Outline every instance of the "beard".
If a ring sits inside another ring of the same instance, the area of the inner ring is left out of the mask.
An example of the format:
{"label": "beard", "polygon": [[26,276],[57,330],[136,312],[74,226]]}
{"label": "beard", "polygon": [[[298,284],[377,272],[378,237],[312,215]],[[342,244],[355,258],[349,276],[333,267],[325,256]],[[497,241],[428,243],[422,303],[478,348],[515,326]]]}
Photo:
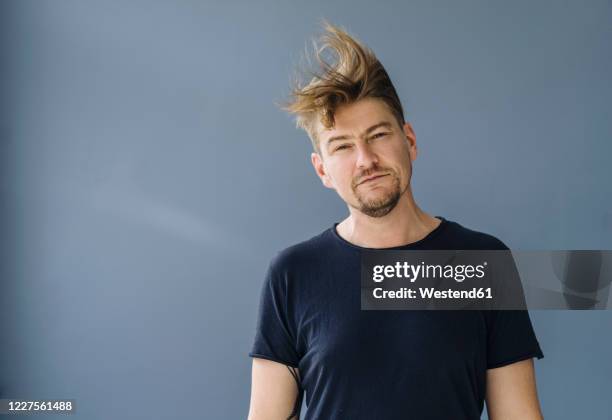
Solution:
{"label": "beard", "polygon": [[[354,185],[352,189],[356,197],[359,204],[358,210],[368,216],[378,218],[387,215],[390,211],[394,209],[398,202],[402,193],[399,178],[395,172],[391,170],[387,170],[391,179],[391,186],[383,189],[383,192],[376,193],[375,191],[365,192],[358,185]],[[368,198],[368,195],[376,195],[376,197],[372,198]]]}

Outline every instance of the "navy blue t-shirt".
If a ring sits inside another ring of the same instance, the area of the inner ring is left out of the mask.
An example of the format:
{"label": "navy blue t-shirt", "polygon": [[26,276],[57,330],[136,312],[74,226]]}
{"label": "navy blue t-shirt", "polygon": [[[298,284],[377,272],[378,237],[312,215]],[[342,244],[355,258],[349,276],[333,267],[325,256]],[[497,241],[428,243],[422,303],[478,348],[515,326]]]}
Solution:
{"label": "navy blue t-shirt", "polygon": [[[259,313],[254,343],[249,356],[264,358],[298,368],[302,387],[306,395],[307,419],[392,420],[396,419],[467,420],[479,419],[483,409],[486,387],[486,370],[533,357],[543,357],[527,311],[482,311],[400,310],[368,311],[360,309],[360,254],[365,248],[352,244],[338,235],[335,224],[318,235],[281,251],[270,263],[261,293]],[[442,222],[423,239],[410,244],[386,249],[451,250],[487,250],[508,249],[503,242],[493,236],[466,228],[457,223],[438,216]]]}

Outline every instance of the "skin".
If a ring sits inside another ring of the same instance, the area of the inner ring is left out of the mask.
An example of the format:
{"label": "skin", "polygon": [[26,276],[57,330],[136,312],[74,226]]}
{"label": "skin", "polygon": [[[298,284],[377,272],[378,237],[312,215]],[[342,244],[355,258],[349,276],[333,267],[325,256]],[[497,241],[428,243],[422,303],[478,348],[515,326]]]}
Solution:
{"label": "skin", "polygon": [[[381,248],[397,246],[413,242],[423,238],[440,223],[438,219],[422,211],[414,201],[410,185],[412,165],[417,156],[416,137],[410,123],[406,122],[401,128],[390,111],[381,100],[367,98],[340,108],[335,113],[335,125],[330,130],[319,125],[319,152],[311,153],[311,162],[323,185],[336,191],[347,204],[350,215],[337,226],[338,234],[348,241],[360,246],[372,248]],[[381,122],[388,122],[392,126],[378,128],[366,134],[366,130]],[[388,174],[378,179],[362,183],[369,175]],[[328,141],[339,135],[347,135],[348,139]],[[396,204],[392,206],[395,195],[399,195]]]}
{"label": "skin", "polygon": [[253,358],[252,369],[251,394],[250,407],[248,416],[248,420],[286,420],[293,409],[298,393],[298,389],[295,380],[285,365],[269,360],[258,358]]}
{"label": "skin", "polygon": [[[356,245],[371,248],[384,248],[398,246],[414,242],[423,238],[440,224],[440,220],[421,210],[415,202],[410,185],[413,163],[417,156],[416,137],[411,125],[407,122],[400,126],[385,103],[375,98],[369,98],[339,107],[334,114],[335,124],[330,128],[325,128],[319,123],[317,130],[319,140],[317,150],[311,154],[311,161],[314,169],[324,186],[335,190],[348,207],[349,216],[337,225],[337,233],[346,240]],[[533,362],[529,359],[487,371],[486,405],[490,420],[543,420],[538,400]],[[293,407],[298,391],[295,381],[285,365],[268,360],[253,358],[252,373],[252,391],[248,420],[286,420]],[[389,124],[370,129],[381,123]]]}

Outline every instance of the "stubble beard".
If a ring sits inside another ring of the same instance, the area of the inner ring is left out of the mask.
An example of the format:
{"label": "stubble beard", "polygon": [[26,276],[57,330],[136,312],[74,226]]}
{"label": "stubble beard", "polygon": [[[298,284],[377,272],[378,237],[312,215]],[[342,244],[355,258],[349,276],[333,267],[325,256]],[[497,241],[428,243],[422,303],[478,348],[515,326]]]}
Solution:
{"label": "stubble beard", "polygon": [[386,191],[383,195],[373,199],[367,199],[365,194],[360,191],[360,186],[353,187],[353,191],[359,204],[358,210],[367,216],[379,218],[386,215],[393,210],[399,201],[402,193],[399,179],[396,173],[391,173],[387,176],[392,176],[392,184],[391,189]]}

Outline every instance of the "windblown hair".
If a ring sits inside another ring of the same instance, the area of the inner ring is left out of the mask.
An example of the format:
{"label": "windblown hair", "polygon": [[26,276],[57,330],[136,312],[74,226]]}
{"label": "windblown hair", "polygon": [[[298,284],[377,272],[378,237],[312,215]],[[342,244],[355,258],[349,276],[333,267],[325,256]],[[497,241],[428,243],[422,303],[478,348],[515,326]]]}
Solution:
{"label": "windblown hair", "polygon": [[[352,103],[364,98],[378,98],[387,105],[401,128],[404,123],[404,113],[399,97],[385,69],[372,50],[347,33],[344,29],[331,24],[323,18],[322,22],[326,32],[319,39],[320,45],[313,39],[314,56],[319,65],[319,72],[308,71],[312,79],[303,85],[297,77],[292,82],[290,102],[280,105],[282,109],[296,116],[296,127],[305,130],[310,138],[316,151],[320,151],[317,129],[317,120],[327,129],[334,127],[334,114],[339,106]],[[336,60],[329,62],[325,59],[324,55],[329,49]],[[310,57],[306,53],[306,59],[310,62]]]}

